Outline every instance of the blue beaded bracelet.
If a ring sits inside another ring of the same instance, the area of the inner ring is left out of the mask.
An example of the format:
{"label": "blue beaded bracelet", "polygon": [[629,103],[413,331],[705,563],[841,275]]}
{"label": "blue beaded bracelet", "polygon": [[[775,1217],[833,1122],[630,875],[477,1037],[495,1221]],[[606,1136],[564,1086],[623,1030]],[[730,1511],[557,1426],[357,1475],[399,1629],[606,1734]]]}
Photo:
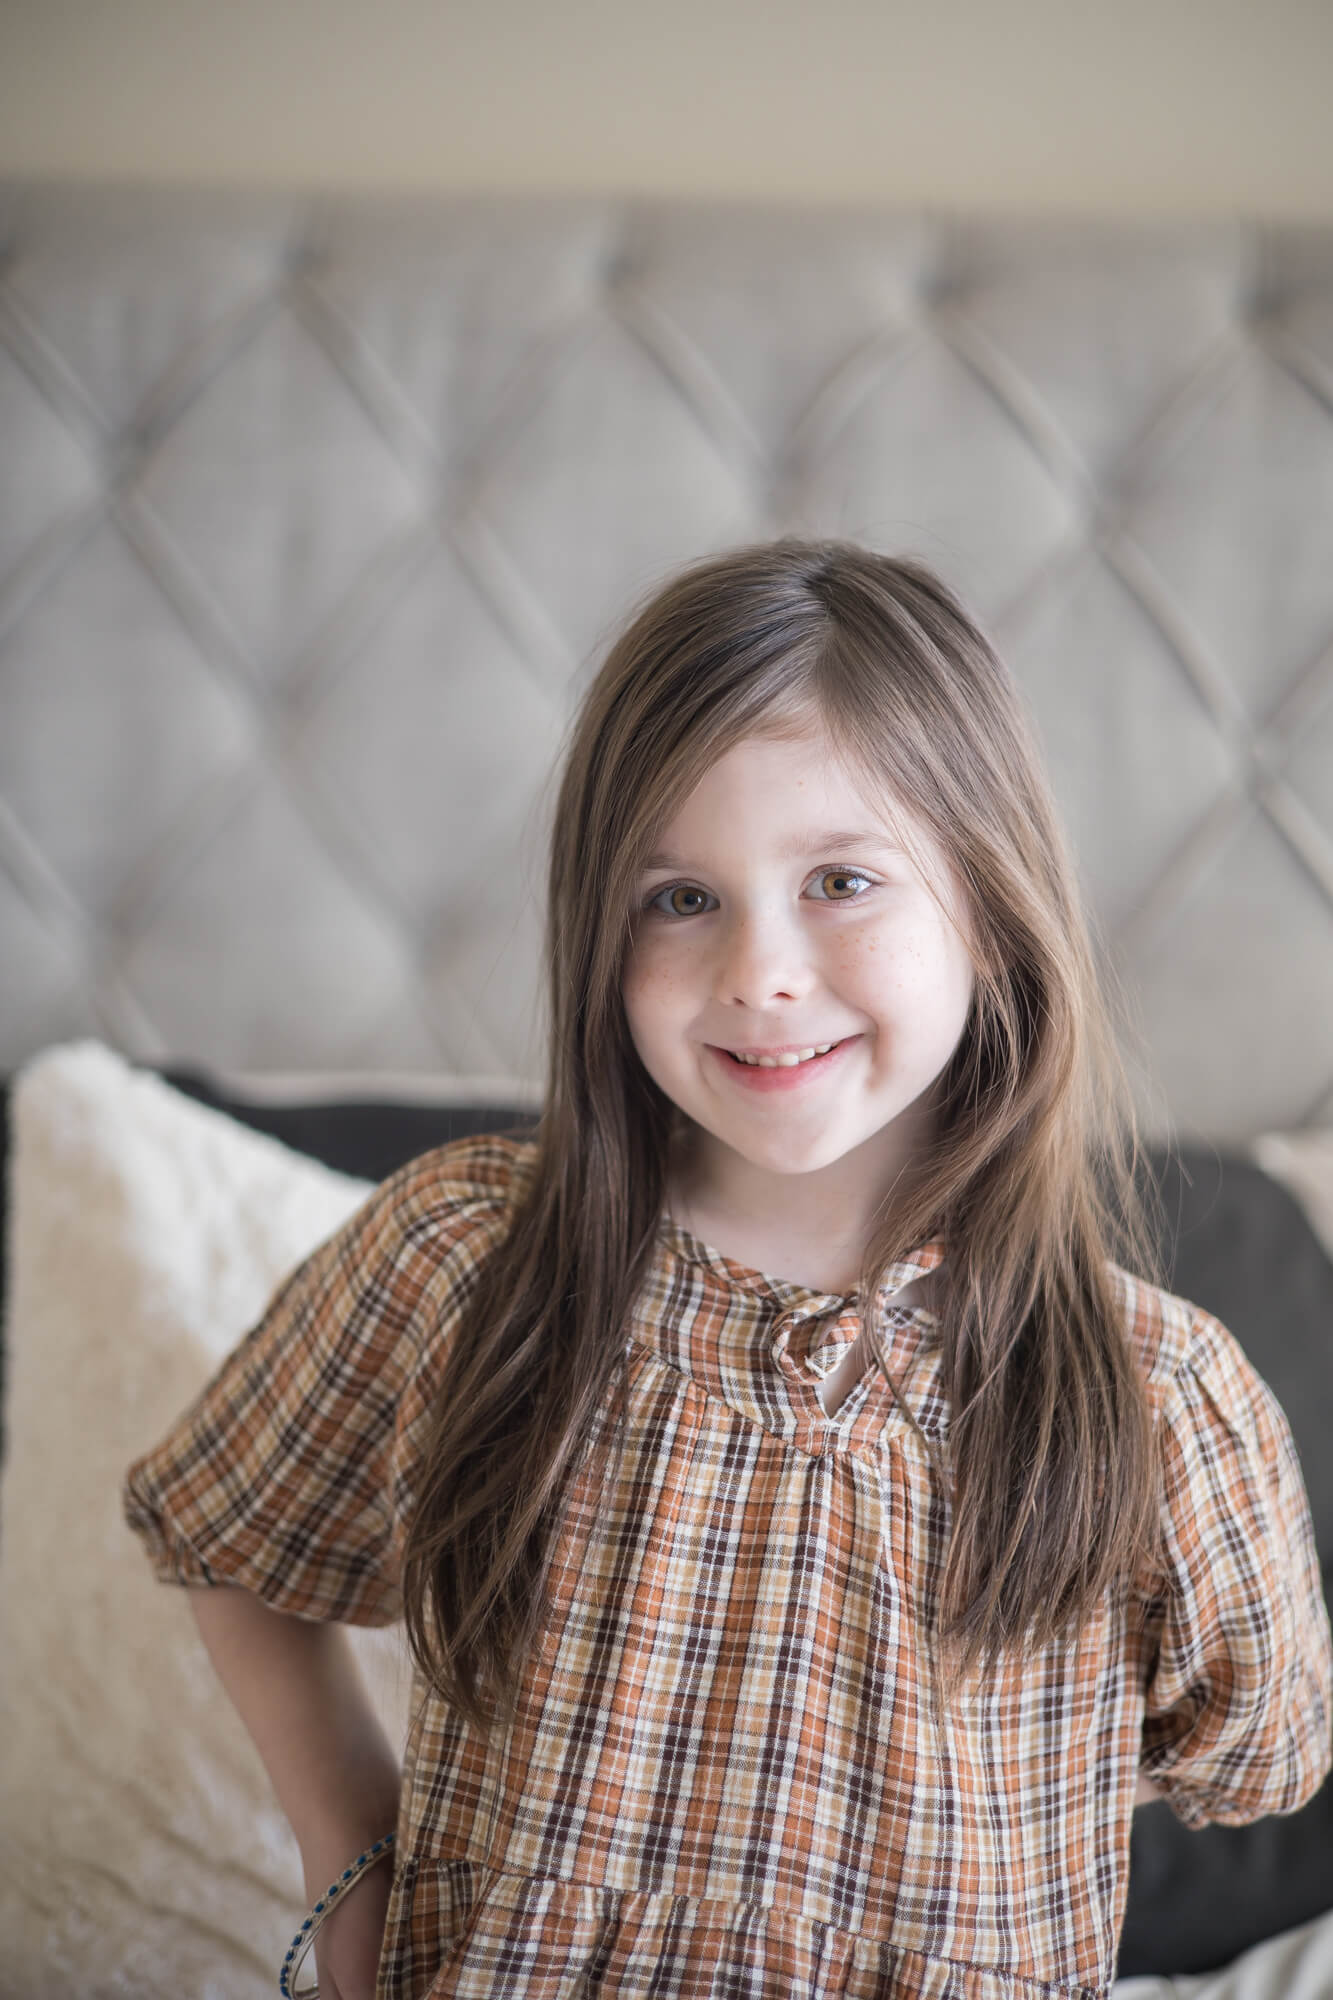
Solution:
{"label": "blue beaded bracelet", "polygon": [[318,2000],[319,1984],[297,1990],[294,1982],[307,1953],[336,1900],[393,1847],[395,1836],[391,1831],[364,1851],[325,1892],[306,1917],[289,1948],[279,1973],[279,1990],[283,2000]]}

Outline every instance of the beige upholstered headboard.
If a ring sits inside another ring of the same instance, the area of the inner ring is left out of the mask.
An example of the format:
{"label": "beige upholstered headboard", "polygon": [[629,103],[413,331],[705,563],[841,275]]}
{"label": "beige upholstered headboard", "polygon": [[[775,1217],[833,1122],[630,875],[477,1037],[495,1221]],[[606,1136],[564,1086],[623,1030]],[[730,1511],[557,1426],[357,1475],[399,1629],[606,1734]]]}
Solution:
{"label": "beige upholstered headboard", "polygon": [[846,534],[932,561],[978,611],[1028,691],[1106,947],[1133,995],[1153,1070],[1143,1090],[1150,1126],[1221,1141],[1333,1117],[1333,230],[1245,223],[1146,224],[606,200],[269,198],[22,186],[0,195],[0,1068],[66,1035],[91,1031],[143,1060],[193,1059],[236,1072],[446,1072],[462,1078],[540,1077],[537,949],[548,782],[573,700],[630,599],[690,556],[784,530]]}

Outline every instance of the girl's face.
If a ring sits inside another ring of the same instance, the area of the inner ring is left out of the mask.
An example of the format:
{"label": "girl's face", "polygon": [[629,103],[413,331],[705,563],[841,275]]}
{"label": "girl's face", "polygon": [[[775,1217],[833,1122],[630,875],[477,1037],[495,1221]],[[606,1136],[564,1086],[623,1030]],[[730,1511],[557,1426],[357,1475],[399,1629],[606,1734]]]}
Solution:
{"label": "girl's face", "polygon": [[[714,763],[665,829],[635,892],[635,924],[622,991],[632,1040],[650,1076],[696,1126],[751,1167],[783,1175],[813,1172],[864,1148],[859,1163],[881,1193],[932,1132],[931,1114],[921,1101],[956,1049],[967,1020],[974,984],[963,899],[949,864],[919,826],[911,826],[928,861],[922,873],[899,846],[880,809],[837,756],[816,718],[792,740],[751,736]],[[746,1065],[737,1054],[788,1058],[776,1067]],[[725,1176],[727,1156],[712,1148],[713,1165]]]}

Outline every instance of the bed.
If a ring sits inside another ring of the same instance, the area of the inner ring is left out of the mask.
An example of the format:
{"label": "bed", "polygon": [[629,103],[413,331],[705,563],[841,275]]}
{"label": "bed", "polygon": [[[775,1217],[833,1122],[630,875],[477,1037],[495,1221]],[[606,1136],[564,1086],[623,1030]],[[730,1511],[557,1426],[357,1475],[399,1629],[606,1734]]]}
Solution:
{"label": "bed", "polygon": [[[4,1466],[0,1475],[0,1995],[266,1994],[302,1906],[295,1850],[175,1594],[154,1587],[118,1515],[115,1482],[240,1336],[276,1281],[402,1160],[462,1131],[516,1128],[539,1108],[541,855],[556,756],[576,698],[630,600],[690,556],[784,530],[849,535],[931,561],[977,610],[1023,683],[1071,832],[1103,962],[1130,999],[1134,1087],[1168,1226],[1173,1285],[1229,1324],[1288,1408],[1310,1491],[1327,1588],[1333,1559],[1333,228],[1245,221],[1116,221],[642,200],[289,196],[23,184],[0,189],[0,1069],[6,1078]],[[1162,1802],[1137,1811],[1117,2000],[1290,2000],[1333,1992],[1333,1791],[1295,1813],[1240,1829],[1186,1830]],[[401,1641],[359,1632],[363,1668],[391,1719],[405,1698]]]}

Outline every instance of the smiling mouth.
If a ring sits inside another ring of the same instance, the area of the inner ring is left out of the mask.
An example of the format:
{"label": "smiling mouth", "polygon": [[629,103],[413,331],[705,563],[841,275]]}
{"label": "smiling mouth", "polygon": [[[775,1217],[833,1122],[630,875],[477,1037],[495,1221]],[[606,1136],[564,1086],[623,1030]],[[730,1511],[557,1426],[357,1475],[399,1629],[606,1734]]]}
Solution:
{"label": "smiling mouth", "polygon": [[730,1050],[724,1051],[732,1061],[745,1066],[765,1068],[785,1068],[796,1067],[842,1045],[840,1040],[774,1056],[749,1055]]}

